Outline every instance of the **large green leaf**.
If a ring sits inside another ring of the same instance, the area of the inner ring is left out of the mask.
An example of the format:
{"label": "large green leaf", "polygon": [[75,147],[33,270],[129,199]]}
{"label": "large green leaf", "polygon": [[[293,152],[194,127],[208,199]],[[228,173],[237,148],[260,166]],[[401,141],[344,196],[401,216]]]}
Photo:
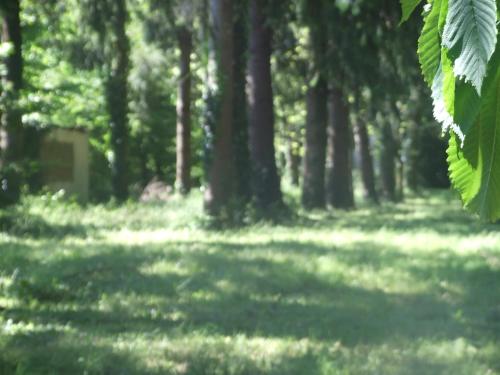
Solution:
{"label": "large green leaf", "polygon": [[481,106],[481,99],[476,90],[468,83],[461,80],[456,80],[455,87],[455,99],[453,105],[453,112],[454,123],[458,124],[463,134],[467,134],[471,128],[476,122]]}
{"label": "large green leaf", "polygon": [[423,29],[418,41],[418,56],[424,78],[431,88],[440,64],[441,44],[439,29],[439,24],[443,3],[447,3],[448,0],[434,0],[431,4],[431,10],[425,17],[425,21]]}
{"label": "large green leaf", "polygon": [[456,80],[453,71],[452,62],[445,47],[441,52],[441,62],[439,66],[431,88],[432,89],[433,107],[434,107],[433,112],[435,118],[442,126],[444,132],[451,129],[463,142],[464,138],[464,134],[460,127],[454,120],[455,86],[455,82]]}
{"label": "large green leaf", "polygon": [[402,14],[401,23],[407,21],[415,9],[419,4],[422,0],[400,0],[402,8]]}
{"label": "large green leaf", "polygon": [[449,8],[444,28],[443,39],[443,45],[449,49],[459,49],[459,53],[454,65],[454,72],[459,77],[464,77],[466,81],[471,82],[476,89],[478,93],[480,93],[488,62],[494,52],[497,38],[497,28],[496,26],[497,14],[496,0],[449,0]]}
{"label": "large green leaf", "polygon": [[452,136],[448,153],[450,177],[454,186],[460,193],[465,206],[472,211],[478,213],[482,218],[493,221],[500,219],[500,68],[497,58],[493,60],[489,68],[489,74],[483,92],[479,116],[476,124],[472,126],[466,136],[462,149],[456,137]]}

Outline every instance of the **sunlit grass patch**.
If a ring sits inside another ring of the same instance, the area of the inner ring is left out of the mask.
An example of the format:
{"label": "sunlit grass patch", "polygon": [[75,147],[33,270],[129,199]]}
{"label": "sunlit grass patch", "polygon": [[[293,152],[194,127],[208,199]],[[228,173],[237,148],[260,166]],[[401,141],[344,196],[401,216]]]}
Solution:
{"label": "sunlit grass patch", "polygon": [[[410,197],[402,204],[377,207],[368,205],[351,212],[301,212],[296,219],[272,225],[264,223],[219,232],[207,229],[199,222],[200,198],[196,193],[185,201],[178,198],[166,203],[141,205],[130,203],[122,207],[102,205],[84,207],[29,198],[19,210],[27,215],[21,230],[0,233],[0,374],[59,374],[78,373],[99,374],[313,374],[500,374],[500,226],[482,224],[462,211],[446,193],[425,193],[423,197]],[[30,217],[43,218],[43,226],[37,219],[33,228]]]}

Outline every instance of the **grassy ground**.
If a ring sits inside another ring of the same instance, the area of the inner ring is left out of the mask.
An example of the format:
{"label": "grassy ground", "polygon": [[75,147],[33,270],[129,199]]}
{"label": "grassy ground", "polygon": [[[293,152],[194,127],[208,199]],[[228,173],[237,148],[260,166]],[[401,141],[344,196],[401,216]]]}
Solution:
{"label": "grassy ground", "polygon": [[199,224],[199,196],[195,196],[184,202],[178,199],[163,205],[130,205],[120,208],[94,206],[86,208],[34,199],[17,209],[14,221],[4,216],[0,221],[11,233],[0,235],[0,374],[209,374],[214,375],[419,374],[448,374],[453,375],[500,374],[500,226],[484,225],[460,210],[458,202],[446,193],[428,193],[396,206],[362,207],[358,211],[303,214],[287,224],[273,226],[262,224],[239,230],[216,232],[204,230]]}

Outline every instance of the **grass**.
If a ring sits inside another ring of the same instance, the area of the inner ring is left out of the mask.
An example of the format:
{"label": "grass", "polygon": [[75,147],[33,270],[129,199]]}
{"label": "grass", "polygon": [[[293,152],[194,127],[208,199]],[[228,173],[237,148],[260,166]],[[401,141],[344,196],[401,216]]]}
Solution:
{"label": "grass", "polygon": [[186,201],[178,199],[159,205],[93,206],[85,207],[33,198],[0,219],[5,232],[0,234],[0,374],[171,374],[250,375],[445,374],[500,374],[500,227],[481,223],[461,210],[457,201],[446,192],[429,192],[398,205],[364,206],[353,212],[304,213],[281,225],[260,224],[237,230],[207,231],[199,224],[200,198],[196,193]]}

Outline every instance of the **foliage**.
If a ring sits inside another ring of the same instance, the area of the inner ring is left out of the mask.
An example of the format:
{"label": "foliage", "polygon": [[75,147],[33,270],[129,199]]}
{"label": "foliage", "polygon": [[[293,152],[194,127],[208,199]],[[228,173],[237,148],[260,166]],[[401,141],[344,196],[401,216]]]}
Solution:
{"label": "foliage", "polygon": [[[432,0],[427,4],[424,16],[425,22],[419,42],[418,52],[424,78],[431,87],[436,119],[443,124],[443,130],[451,129],[453,133],[448,151],[448,159],[451,180],[455,188],[459,191],[465,206],[485,219],[494,221],[500,219],[500,123],[499,73],[500,53],[497,41],[498,23],[497,4],[495,0]],[[407,12],[416,1],[403,0],[403,19],[409,18]]]}
{"label": "foliage", "polygon": [[131,89],[131,133],[133,154],[140,156],[136,162],[145,164],[136,168],[137,172],[141,171],[142,176],[133,180],[144,179],[141,184],[147,184],[151,178],[156,177],[164,181],[172,181],[175,177],[175,120],[175,86],[165,73],[169,71],[168,61],[160,51],[151,46],[140,47],[134,48],[134,67],[129,78]]}
{"label": "foliage", "polygon": [[24,123],[29,126],[43,128],[51,126],[66,127],[80,127],[90,129],[104,127],[107,122],[107,117],[104,112],[104,102],[100,79],[95,71],[78,69],[72,63],[74,50],[81,42],[77,31],[75,14],[70,12],[67,6],[60,4],[50,12],[40,7],[39,2],[25,1],[22,16],[24,36],[23,53],[26,62],[25,73],[26,88],[24,92]]}

